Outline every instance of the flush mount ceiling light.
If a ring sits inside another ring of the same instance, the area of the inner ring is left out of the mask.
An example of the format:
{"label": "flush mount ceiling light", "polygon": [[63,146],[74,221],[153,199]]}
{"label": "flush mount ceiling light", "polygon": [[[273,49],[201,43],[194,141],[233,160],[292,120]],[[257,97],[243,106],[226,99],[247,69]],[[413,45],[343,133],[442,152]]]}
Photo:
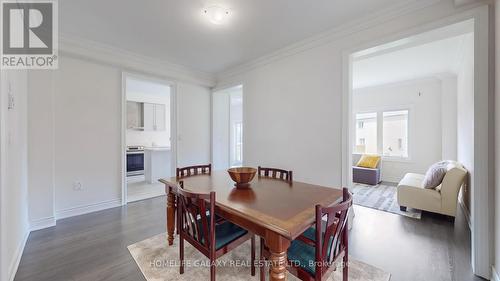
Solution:
{"label": "flush mount ceiling light", "polygon": [[222,24],[226,22],[229,16],[229,10],[220,6],[215,5],[207,7],[203,11],[204,15],[206,16],[211,23],[218,25]]}

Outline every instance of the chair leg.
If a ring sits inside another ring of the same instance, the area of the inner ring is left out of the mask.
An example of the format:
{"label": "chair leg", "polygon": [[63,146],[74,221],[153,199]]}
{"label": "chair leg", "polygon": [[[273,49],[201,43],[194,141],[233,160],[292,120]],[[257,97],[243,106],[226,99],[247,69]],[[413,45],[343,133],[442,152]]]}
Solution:
{"label": "chair leg", "polygon": [[260,281],[265,281],[265,259],[263,254],[264,248],[264,243],[265,243],[263,238],[260,238],[260,258],[259,262],[260,276]]}
{"label": "chair leg", "polygon": [[215,281],[216,279],[216,270],[215,259],[210,259],[211,266],[210,267],[210,281]]}
{"label": "chair leg", "polygon": [[256,251],[255,243],[256,243],[255,239],[255,235],[252,235],[251,242],[251,276],[255,276],[256,272],[255,267],[255,249]]}
{"label": "chair leg", "polygon": [[344,235],[343,233],[344,239],[344,243],[345,247],[343,261],[343,267],[342,271],[343,275],[342,281],[348,281],[349,262],[348,255],[349,257],[348,244],[348,231],[346,230],[344,230]]}
{"label": "chair leg", "polygon": [[184,239],[182,235],[180,235],[179,240],[179,250],[180,268],[180,274],[183,274],[184,272]]}

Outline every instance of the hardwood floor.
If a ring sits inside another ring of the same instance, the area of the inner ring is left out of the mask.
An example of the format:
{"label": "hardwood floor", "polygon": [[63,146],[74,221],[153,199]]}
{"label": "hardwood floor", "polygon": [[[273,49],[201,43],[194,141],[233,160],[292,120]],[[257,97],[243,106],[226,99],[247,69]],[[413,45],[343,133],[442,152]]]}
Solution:
{"label": "hardwood floor", "polygon": [[350,238],[350,252],[352,256],[360,260],[383,269],[392,274],[391,281],[420,281],[443,280],[464,281],[485,280],[472,274],[470,252],[470,232],[461,208],[460,207],[455,223],[451,221],[446,217],[424,212],[421,220],[414,219],[406,217],[359,206],[356,206],[354,223]]}
{"label": "hardwood floor", "polygon": [[[113,280],[136,281],[145,280],[126,248],[129,245],[165,231],[165,208],[166,196],[132,203],[125,207],[112,209],[58,221],[57,226],[31,233],[15,280],[20,281],[90,281]],[[356,215],[350,238],[350,254],[357,259],[381,268],[392,274],[391,281],[434,280],[483,280],[472,276],[470,262],[470,237],[462,212],[454,224],[445,218],[425,213],[421,221],[363,207],[355,206]]]}

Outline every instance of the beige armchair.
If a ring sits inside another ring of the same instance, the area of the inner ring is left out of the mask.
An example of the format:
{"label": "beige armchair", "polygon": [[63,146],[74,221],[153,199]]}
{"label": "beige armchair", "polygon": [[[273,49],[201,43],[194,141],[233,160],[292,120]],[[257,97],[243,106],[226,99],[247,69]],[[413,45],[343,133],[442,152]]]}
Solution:
{"label": "beige armchair", "polygon": [[447,167],[447,172],[440,186],[436,187],[436,189],[426,189],[421,185],[424,179],[424,175],[411,173],[406,174],[403,179],[399,182],[397,190],[397,197],[398,203],[401,207],[401,210],[406,210],[406,207],[409,207],[445,215],[455,217],[459,192],[462,185],[467,174],[467,170],[458,162],[450,162]]}

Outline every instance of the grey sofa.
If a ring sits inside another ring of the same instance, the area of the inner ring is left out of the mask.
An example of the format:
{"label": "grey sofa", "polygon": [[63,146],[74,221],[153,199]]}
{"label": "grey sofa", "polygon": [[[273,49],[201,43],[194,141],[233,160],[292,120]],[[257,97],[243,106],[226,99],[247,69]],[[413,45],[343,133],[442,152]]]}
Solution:
{"label": "grey sofa", "polygon": [[357,163],[361,157],[361,155],[359,154],[353,154],[353,162],[352,166],[353,170],[353,182],[355,183],[359,183],[371,185],[376,185],[380,183],[381,181],[381,172],[380,165],[381,167],[381,162],[380,160],[377,166],[375,169],[360,167],[356,166]]}

